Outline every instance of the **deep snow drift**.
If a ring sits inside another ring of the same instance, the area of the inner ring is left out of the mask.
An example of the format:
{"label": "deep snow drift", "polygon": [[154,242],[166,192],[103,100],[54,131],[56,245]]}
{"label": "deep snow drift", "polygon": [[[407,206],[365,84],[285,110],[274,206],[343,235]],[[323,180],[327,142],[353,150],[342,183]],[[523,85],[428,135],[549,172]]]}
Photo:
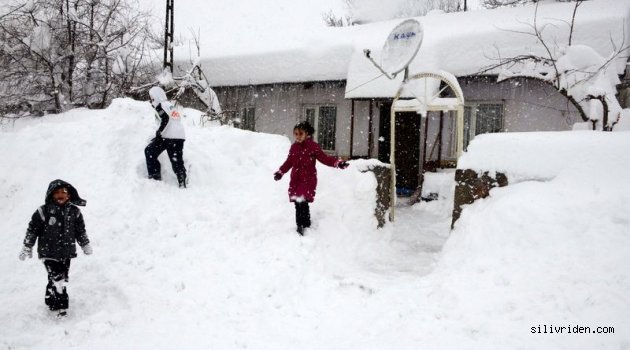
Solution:
{"label": "deep snow drift", "polygon": [[[465,209],[454,231],[449,232],[451,193],[441,193],[438,201],[397,208],[397,222],[377,231],[373,214],[375,181],[371,175],[358,172],[356,163],[344,171],[320,166],[317,198],[312,208],[314,226],[303,239],[294,232],[294,211],[287,198],[288,176],[276,183],[271,176],[285,158],[291,141],[285,138],[216,126],[198,127],[199,113],[189,109],[185,161],[191,168],[189,189],[179,190],[167,160],[162,156],[164,182],[147,181],[142,150],[155,127],[149,103],[118,99],[104,111],[74,110],[61,115],[22,120],[0,132],[0,147],[4,150],[0,180],[0,245],[0,268],[4,283],[0,284],[0,347],[10,349],[158,349],[191,348],[309,349],[614,348],[630,347],[630,276],[629,231],[630,186],[625,179],[630,167],[628,134],[616,133],[618,147],[610,147],[611,157],[602,160],[595,174],[589,164],[571,163],[571,170],[544,181],[526,181],[491,191],[491,196]],[[70,271],[70,316],[60,321],[50,316],[43,303],[46,273],[37,259],[20,262],[17,258],[30,215],[42,203],[47,183],[57,177],[73,183],[88,203],[82,210],[95,255],[75,258]],[[542,325],[614,327],[614,334],[533,334],[530,328]],[[442,192],[452,191],[447,182],[437,180]]]}

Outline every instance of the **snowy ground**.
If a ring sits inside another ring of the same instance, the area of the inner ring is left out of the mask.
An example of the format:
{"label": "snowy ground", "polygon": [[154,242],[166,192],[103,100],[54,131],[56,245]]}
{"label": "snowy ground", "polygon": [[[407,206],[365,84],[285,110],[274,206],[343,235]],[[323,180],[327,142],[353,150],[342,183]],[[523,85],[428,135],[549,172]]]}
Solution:
{"label": "snowy ground", "polygon": [[[0,284],[0,349],[171,349],[175,348],[252,349],[425,349],[498,348],[521,349],[630,348],[630,254],[626,253],[630,242],[630,186],[626,182],[630,161],[626,153],[630,142],[620,141],[619,155],[602,182],[569,173],[544,182],[528,181],[492,191],[492,196],[466,208],[454,231],[450,232],[450,200],[443,199],[409,207],[399,202],[397,222],[377,231],[373,210],[375,179],[352,166],[344,171],[319,166],[319,189],[312,211],[314,226],[303,238],[294,233],[293,208],[287,201],[288,176],[276,183],[271,176],[284,159],[290,143],[287,138],[220,127],[193,127],[199,114],[189,110],[185,159],[192,167],[189,189],[180,190],[165,158],[162,184],[145,179],[143,149],[155,127],[149,103],[118,99],[105,111],[74,110],[65,114],[24,121],[0,131],[0,148],[4,150],[0,181],[0,193],[5,199],[0,206],[0,269],[5,283]],[[74,184],[89,204],[82,209],[95,255],[73,259],[70,276],[71,309],[68,319],[54,320],[43,305],[45,270],[37,259],[21,262],[17,258],[30,215],[43,201],[47,183],[58,177]],[[531,327],[547,325],[615,326],[615,334],[532,334]],[[437,188],[445,185],[436,178]]]}

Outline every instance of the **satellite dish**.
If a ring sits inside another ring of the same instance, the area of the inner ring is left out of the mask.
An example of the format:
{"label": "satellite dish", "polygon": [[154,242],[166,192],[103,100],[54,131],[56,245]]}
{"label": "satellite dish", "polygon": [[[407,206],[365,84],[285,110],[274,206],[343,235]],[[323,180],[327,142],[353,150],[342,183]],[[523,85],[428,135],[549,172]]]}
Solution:
{"label": "satellite dish", "polygon": [[381,69],[389,75],[394,76],[405,69],[409,65],[416,55],[419,49],[423,39],[423,29],[421,23],[413,19],[408,19],[396,26],[390,33],[383,46],[381,53]]}

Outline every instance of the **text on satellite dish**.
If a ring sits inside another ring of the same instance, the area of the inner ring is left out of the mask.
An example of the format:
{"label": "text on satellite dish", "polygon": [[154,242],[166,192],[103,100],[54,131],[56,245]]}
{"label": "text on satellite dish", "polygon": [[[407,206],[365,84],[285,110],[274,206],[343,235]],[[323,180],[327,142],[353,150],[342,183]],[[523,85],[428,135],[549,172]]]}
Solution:
{"label": "text on satellite dish", "polygon": [[416,33],[414,32],[408,32],[404,33],[394,34],[393,38],[394,40],[405,39],[411,38],[416,36]]}

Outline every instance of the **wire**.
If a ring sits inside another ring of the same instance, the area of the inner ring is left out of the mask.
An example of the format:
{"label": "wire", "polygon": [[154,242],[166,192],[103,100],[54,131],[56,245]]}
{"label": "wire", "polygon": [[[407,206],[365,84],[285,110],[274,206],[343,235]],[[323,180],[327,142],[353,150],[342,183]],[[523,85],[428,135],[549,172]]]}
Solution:
{"label": "wire", "polygon": [[368,84],[373,81],[379,78],[385,74],[382,73],[372,79],[353,88],[349,90],[346,91],[346,95],[347,94],[367,84]]}

